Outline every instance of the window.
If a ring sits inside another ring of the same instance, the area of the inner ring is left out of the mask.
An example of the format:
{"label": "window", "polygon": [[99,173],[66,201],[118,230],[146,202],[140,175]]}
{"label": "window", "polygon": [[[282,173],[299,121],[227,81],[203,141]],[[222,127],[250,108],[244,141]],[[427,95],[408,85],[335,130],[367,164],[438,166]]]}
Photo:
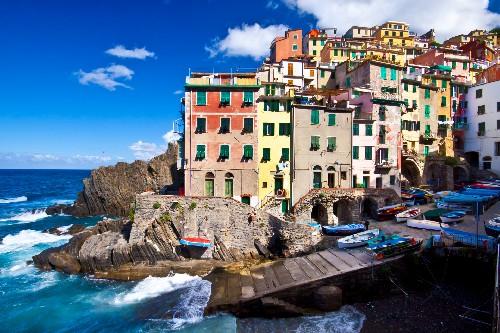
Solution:
{"label": "window", "polygon": [[244,145],[243,148],[243,158],[247,160],[249,159],[253,159],[253,146],[251,145]]}
{"label": "window", "polygon": [[497,129],[500,129],[500,120],[497,120]]}
{"label": "window", "polygon": [[220,96],[220,103],[226,105],[230,105],[230,100],[231,95],[229,91],[221,91]]}
{"label": "window", "polygon": [[311,136],[311,150],[318,150],[320,147],[320,137],[318,136]]}
{"label": "window", "polygon": [[441,98],[441,107],[445,107],[447,103],[446,98],[447,97],[443,96]]}
{"label": "window", "polygon": [[431,112],[430,105],[425,105],[424,108],[424,116],[426,119],[430,119],[430,114]]}
{"label": "window", "polygon": [[314,70],[310,70],[310,76],[313,77],[314,77]]}
{"label": "window", "polygon": [[380,125],[379,128],[379,143],[381,144],[385,144],[385,140],[386,138],[385,133],[386,135],[385,125]]}
{"label": "window", "polygon": [[357,160],[358,158],[359,160],[359,146],[353,146],[352,155],[353,159]]}
{"label": "window", "polygon": [[298,45],[297,44],[293,44],[292,46],[292,50],[295,51],[299,50],[298,49]]}
{"label": "window", "polygon": [[230,151],[229,145],[225,144],[221,145],[220,144],[220,149],[219,158],[223,160],[228,159],[229,159],[229,149]]}
{"label": "window", "polygon": [[452,69],[456,69],[456,61],[452,61]]}
{"label": "window", "polygon": [[500,112],[500,102],[497,102],[497,112]]}
{"label": "window", "polygon": [[311,124],[314,125],[320,124],[319,123],[319,110],[313,110],[315,109],[311,110]]}
{"label": "window", "polygon": [[316,50],[313,50],[312,53],[313,56],[315,56],[317,52]]}
{"label": "window", "polygon": [[404,91],[408,91],[408,83],[405,82],[403,85],[404,89]]}
{"label": "window", "polygon": [[365,149],[365,160],[372,160],[372,147],[370,146],[366,146]]}
{"label": "window", "polygon": [[349,77],[348,76],[345,80],[345,85],[346,87],[350,87],[351,85],[351,78]]}
{"label": "window", "polygon": [[229,133],[230,131],[230,118],[221,118],[220,123],[220,133]]}
{"label": "window", "polygon": [[368,136],[372,136],[373,134],[373,125],[369,124],[366,124],[365,127],[365,135]]}
{"label": "window", "polygon": [[334,49],[334,56],[338,56],[338,50],[336,49]]}
{"label": "window", "polygon": [[432,86],[436,87],[437,86],[437,82],[436,78],[432,78],[431,82],[432,80]]}
{"label": "window", "polygon": [[[391,69],[391,80],[393,80],[393,81],[397,79],[397,73],[396,69],[392,68]],[[393,56],[393,61],[395,61],[395,56]]]}
{"label": "window", "polygon": [[199,105],[207,105],[206,101],[207,93],[206,91],[197,91],[196,94],[196,104]]}
{"label": "window", "polygon": [[279,126],[279,136],[289,136],[290,134],[290,123],[280,123]]}
{"label": "window", "polygon": [[495,142],[495,156],[500,156],[500,142]]}
{"label": "window", "polygon": [[312,45],[315,46],[316,46],[316,40],[312,40]]}
{"label": "window", "polygon": [[195,159],[198,160],[204,160],[206,155],[206,146],[201,144],[196,146],[196,155]]}
{"label": "window", "polygon": [[293,65],[292,63],[288,63],[287,66],[288,75],[291,76],[293,76]]}
{"label": "window", "polygon": [[198,117],[197,120],[196,126],[196,130],[195,133],[205,133],[206,131],[206,118],[202,118]]}
{"label": "window", "polygon": [[336,114],[334,114],[330,113],[329,115],[328,113],[328,126],[332,126],[336,125]]}
{"label": "window", "polygon": [[416,100],[412,100],[412,105],[413,109],[416,109],[417,107],[417,101]]}
{"label": "window", "polygon": [[228,175],[232,175],[231,176],[233,175],[229,173],[227,175],[226,173],[225,184],[224,193],[226,197],[232,197],[233,195],[233,179],[232,177],[228,177]]}
{"label": "window", "polygon": [[263,161],[270,161],[271,157],[271,153],[270,148],[263,148],[262,162]]}
{"label": "window", "polygon": [[478,136],[484,136],[485,134],[485,122],[480,122],[482,123],[478,123]]}
{"label": "window", "polygon": [[413,89],[412,92],[415,93],[416,93],[417,89],[417,86],[416,85],[412,85]]}
{"label": "window", "polygon": [[253,126],[254,128],[253,122],[253,118],[244,118],[244,123],[243,132],[246,133],[253,133]]}
{"label": "window", "polygon": [[325,45],[325,41],[323,40],[321,40],[320,43],[321,46],[324,46]]}
{"label": "window", "polygon": [[467,64],[465,61],[463,64],[463,69],[466,70],[467,70]]}
{"label": "window", "polygon": [[430,136],[431,134],[431,126],[429,125],[425,125],[425,136]]}
{"label": "window", "polygon": [[325,70],[320,70],[320,76],[321,78],[325,78]]}
{"label": "window", "polygon": [[447,87],[447,81],[446,80],[442,80],[441,83],[441,88],[446,89]]}
{"label": "window", "polygon": [[263,188],[267,188],[267,182],[263,182],[262,185]]}
{"label": "window", "polygon": [[380,78],[385,80],[386,78],[386,69],[385,67],[381,67],[380,70]]}
{"label": "window", "polygon": [[390,178],[390,185],[395,185],[396,176],[395,175],[391,175]]}
{"label": "window", "polygon": [[253,92],[251,91],[244,91],[244,93],[243,100],[244,104],[253,104]]}
{"label": "window", "polygon": [[289,161],[290,157],[289,154],[290,156],[289,152],[289,148],[282,148],[281,159],[283,161]]}
{"label": "window", "polygon": [[381,121],[385,121],[386,119],[386,111],[385,107],[380,107],[379,110],[379,120]]}
{"label": "window", "polygon": [[359,134],[359,125],[358,123],[354,123],[353,126],[353,134],[354,136],[358,136]]}
{"label": "window", "polygon": [[431,89],[427,88],[425,90],[425,99],[430,99],[430,90]]}
{"label": "window", "polygon": [[275,95],[276,91],[276,86],[274,85],[266,85],[265,90],[266,97],[267,96],[271,96]]}
{"label": "window", "polygon": [[336,137],[328,137],[327,140],[327,151],[331,152],[336,150]]}
{"label": "window", "polygon": [[266,136],[274,136],[274,123],[263,123],[263,135]]}
{"label": "window", "polygon": [[341,171],[341,180],[347,180],[347,172],[345,171]]}
{"label": "window", "polygon": [[478,108],[478,112],[477,110],[478,115],[482,115],[485,114],[485,105],[479,105]]}
{"label": "window", "polygon": [[481,98],[482,96],[482,89],[477,89],[476,92],[476,98]]}
{"label": "window", "polygon": [[424,153],[423,151],[424,156],[428,156],[429,154],[429,146],[424,146]]}

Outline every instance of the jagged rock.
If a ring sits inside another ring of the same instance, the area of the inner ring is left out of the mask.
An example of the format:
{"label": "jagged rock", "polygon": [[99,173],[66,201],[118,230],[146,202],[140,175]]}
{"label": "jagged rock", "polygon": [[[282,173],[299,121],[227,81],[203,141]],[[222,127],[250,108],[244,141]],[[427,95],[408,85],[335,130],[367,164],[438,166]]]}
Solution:
{"label": "jagged rock", "polygon": [[63,231],[56,227],[51,228],[43,231],[44,232],[57,235],[73,235],[82,231],[85,229],[85,226],[80,224],[73,224],[67,231]]}
{"label": "jagged rock", "polygon": [[122,162],[110,167],[101,167],[92,171],[91,176],[83,181],[84,186],[83,191],[79,193],[76,201],[71,205],[57,205],[47,208],[46,212],[50,215],[63,213],[78,216],[106,215],[117,216],[127,216],[136,194],[148,191],[152,191],[165,194],[169,189],[175,189],[180,179],[176,166],[177,160],[177,144],[170,144],[167,151],[147,162],[139,160],[129,164]]}
{"label": "jagged rock", "polygon": [[48,261],[50,265],[68,274],[75,274],[80,272],[80,265],[77,259],[69,254],[65,252],[61,251],[62,252],[53,252],[48,255]]}

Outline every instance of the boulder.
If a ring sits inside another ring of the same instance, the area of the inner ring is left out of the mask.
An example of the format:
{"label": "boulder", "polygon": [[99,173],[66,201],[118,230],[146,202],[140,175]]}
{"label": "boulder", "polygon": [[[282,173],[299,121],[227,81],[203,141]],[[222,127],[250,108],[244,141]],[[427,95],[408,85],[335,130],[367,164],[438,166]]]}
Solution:
{"label": "boulder", "polygon": [[322,311],[328,312],[329,311],[335,311],[339,309],[342,305],[342,291],[339,287],[333,286],[323,286],[316,289],[313,295],[315,307]]}
{"label": "boulder", "polygon": [[54,267],[58,270],[60,270],[68,274],[76,274],[80,272],[81,267],[77,259],[69,254],[65,252],[61,251],[62,252],[53,252],[48,255],[48,261],[50,265]]}

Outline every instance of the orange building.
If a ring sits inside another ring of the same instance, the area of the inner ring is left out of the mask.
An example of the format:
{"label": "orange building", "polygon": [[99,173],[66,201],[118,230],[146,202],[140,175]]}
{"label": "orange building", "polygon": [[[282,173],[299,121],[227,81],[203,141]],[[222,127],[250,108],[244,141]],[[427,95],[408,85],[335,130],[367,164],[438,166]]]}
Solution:
{"label": "orange building", "polygon": [[287,30],[284,37],[276,37],[273,41],[270,48],[270,60],[275,63],[288,58],[297,56],[302,55],[302,29]]}

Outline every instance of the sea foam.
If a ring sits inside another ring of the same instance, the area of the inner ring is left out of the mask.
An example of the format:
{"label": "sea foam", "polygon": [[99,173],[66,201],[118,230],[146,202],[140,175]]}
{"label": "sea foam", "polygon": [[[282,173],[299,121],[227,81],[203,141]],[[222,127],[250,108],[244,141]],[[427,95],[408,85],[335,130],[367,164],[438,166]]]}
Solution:
{"label": "sea foam", "polygon": [[175,306],[173,316],[170,322],[171,324],[171,329],[177,330],[186,324],[193,324],[203,320],[204,311],[208,303],[211,293],[211,282],[200,279],[196,281],[195,285],[185,291],[181,297],[180,302]]}
{"label": "sea foam", "polygon": [[7,218],[0,219],[1,222],[10,221],[18,221],[23,223],[27,223],[34,222],[41,219],[45,218],[49,216],[45,211],[45,209],[36,209],[38,210],[24,212],[11,217]]}
{"label": "sea foam", "polygon": [[24,202],[28,200],[29,199],[25,196],[19,196],[21,197],[10,198],[0,199],[0,204],[6,204],[13,203]]}
{"label": "sea foam", "polygon": [[120,305],[136,303],[146,299],[156,297],[162,294],[171,292],[178,289],[194,285],[202,279],[197,276],[191,276],[187,274],[173,274],[175,275],[164,277],[154,277],[150,276],[139,282],[132,290],[118,295],[113,299],[112,303],[116,305]]}
{"label": "sea foam", "polygon": [[13,235],[9,234],[3,238],[0,244],[0,253],[4,253],[22,250],[32,247],[38,244],[49,243],[53,243],[69,239],[73,236],[69,235],[55,235],[33,230],[27,229],[21,231],[17,234]]}

